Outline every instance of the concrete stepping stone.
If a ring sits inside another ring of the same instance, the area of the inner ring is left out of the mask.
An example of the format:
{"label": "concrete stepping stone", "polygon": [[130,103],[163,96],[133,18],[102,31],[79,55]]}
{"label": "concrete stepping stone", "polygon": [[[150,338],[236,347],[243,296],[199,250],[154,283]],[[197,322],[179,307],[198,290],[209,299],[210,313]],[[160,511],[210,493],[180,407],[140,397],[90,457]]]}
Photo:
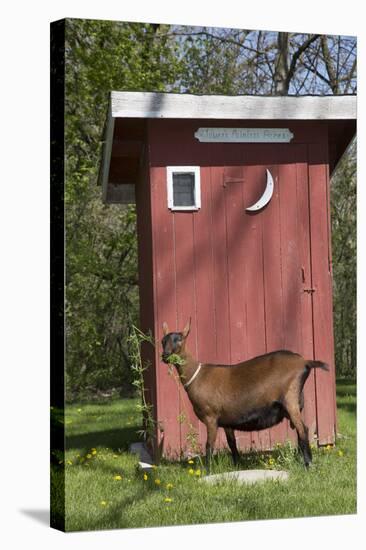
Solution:
{"label": "concrete stepping stone", "polygon": [[129,451],[134,454],[137,454],[139,458],[139,462],[138,467],[143,471],[149,471],[153,469],[153,461],[151,457],[144,444],[140,442],[132,443],[129,448]]}
{"label": "concrete stepping stone", "polygon": [[253,484],[257,482],[261,482],[271,480],[282,481],[286,481],[289,476],[288,472],[276,470],[244,470],[240,471],[234,471],[202,477],[200,481],[212,484],[228,481],[236,481],[237,483],[248,484]]}

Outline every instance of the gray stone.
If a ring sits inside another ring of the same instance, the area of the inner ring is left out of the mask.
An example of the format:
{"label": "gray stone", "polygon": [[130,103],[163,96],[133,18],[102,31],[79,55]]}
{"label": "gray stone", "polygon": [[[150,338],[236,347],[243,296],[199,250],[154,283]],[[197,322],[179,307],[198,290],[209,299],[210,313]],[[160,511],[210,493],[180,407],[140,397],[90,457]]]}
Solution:
{"label": "gray stone", "polygon": [[153,461],[149,453],[144,444],[145,443],[137,442],[136,443],[132,443],[129,448],[129,451],[134,454],[138,455],[140,460],[140,464],[144,464],[144,467],[147,468],[148,466],[152,467]]}
{"label": "gray stone", "polygon": [[288,479],[289,475],[286,471],[272,470],[247,470],[243,471],[236,471],[221,473],[223,474],[209,475],[202,478],[200,481],[213,484],[216,483],[221,483],[227,481],[234,481],[238,483],[252,484],[269,480],[284,481]]}
{"label": "gray stone", "polygon": [[139,461],[138,466],[139,469],[145,472],[148,472],[153,470],[153,465],[149,463],[144,463],[146,462]]}

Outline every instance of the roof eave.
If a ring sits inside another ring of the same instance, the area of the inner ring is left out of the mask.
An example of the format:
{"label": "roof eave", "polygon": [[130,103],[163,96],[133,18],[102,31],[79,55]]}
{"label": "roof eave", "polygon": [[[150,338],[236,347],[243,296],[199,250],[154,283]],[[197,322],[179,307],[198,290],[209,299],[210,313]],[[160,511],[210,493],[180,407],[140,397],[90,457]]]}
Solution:
{"label": "roof eave", "polygon": [[226,119],[259,120],[337,120],[356,119],[356,95],[330,96],[244,96],[200,95],[148,92],[125,92],[111,91],[111,113],[113,118],[142,118],[211,119],[222,120]]}

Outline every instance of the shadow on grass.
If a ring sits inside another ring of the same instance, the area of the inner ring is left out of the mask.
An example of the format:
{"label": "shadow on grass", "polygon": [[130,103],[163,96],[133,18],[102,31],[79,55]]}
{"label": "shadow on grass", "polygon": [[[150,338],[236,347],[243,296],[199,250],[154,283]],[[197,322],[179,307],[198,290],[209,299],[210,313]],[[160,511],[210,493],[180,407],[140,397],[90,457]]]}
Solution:
{"label": "shadow on grass", "polygon": [[122,499],[108,509],[107,518],[104,518],[96,522],[95,527],[96,531],[97,530],[103,529],[106,521],[111,527],[118,526],[118,528],[125,528],[130,527],[128,520],[126,517],[127,513],[128,507],[132,505],[135,506],[139,503],[144,501],[148,497],[148,493],[146,492],[136,497],[136,495],[126,498]]}
{"label": "shadow on grass", "polygon": [[[94,520],[93,525],[89,525],[89,521],[87,517],[83,518],[79,516],[78,521],[79,527],[67,529],[67,532],[72,532],[98,530],[129,528],[131,527],[126,516],[127,512],[129,506],[137,504],[144,501],[148,497],[148,493],[146,492],[138,496],[136,495],[122,499],[105,509],[103,511],[100,518]],[[140,527],[138,524],[136,527]]]}
{"label": "shadow on grass", "polygon": [[80,399],[76,401],[67,401],[65,407],[66,411],[67,409],[71,410],[77,407],[81,407],[90,406],[94,408],[110,406],[123,402],[126,408],[131,407],[133,408],[136,400],[136,396],[113,396],[115,397],[110,397],[102,398],[104,397],[99,397]]}
{"label": "shadow on grass", "polygon": [[122,450],[128,450],[129,446],[132,442],[136,442],[140,440],[139,436],[136,430],[136,426],[129,427],[100,431],[96,431],[83,434],[68,435],[66,438],[66,450],[77,449],[83,449],[88,450],[94,447],[98,447],[103,446],[112,449],[113,451]]}
{"label": "shadow on grass", "polygon": [[356,397],[356,381],[351,379],[337,379],[336,386],[336,391],[337,397],[347,396],[351,396]]}
{"label": "shadow on grass", "polygon": [[341,385],[356,386],[357,380],[354,378],[337,378],[336,381],[337,388],[338,390],[338,385],[343,386]]}
{"label": "shadow on grass", "polygon": [[349,412],[353,414],[356,414],[357,412],[357,406],[356,402],[344,402],[340,400],[337,400],[337,408]]}
{"label": "shadow on grass", "polygon": [[[220,450],[213,454],[211,466],[211,473],[215,473],[223,471],[240,470],[245,470],[262,469],[268,466],[268,459],[274,459],[277,464],[286,467],[289,463],[294,464],[303,464],[302,459],[296,446],[283,446],[280,448],[269,450],[256,450],[239,453],[238,463],[234,465],[232,458],[231,452],[227,450]],[[195,462],[192,466],[188,464],[186,458],[177,461],[162,459],[161,466],[177,466],[183,469],[201,467],[205,469],[206,465],[205,461],[205,457],[203,454],[196,457]]]}
{"label": "shadow on grass", "polygon": [[[104,508],[100,516],[94,520],[92,526],[88,517],[79,516],[77,521],[78,527],[66,528],[67,532],[91,530],[97,530],[131,528],[131,522],[128,516],[131,507],[136,507],[148,500],[153,493],[159,492],[158,486],[142,481],[140,470],[136,469],[135,474],[136,479],[140,476],[141,485],[132,495],[123,497],[116,502],[108,504],[108,507]],[[102,464],[97,465],[98,470],[103,470],[106,474],[115,473],[116,469]],[[132,527],[145,527],[144,523],[140,525],[137,524]],[[71,521],[65,521],[67,525]]]}
{"label": "shadow on grass", "polygon": [[356,393],[356,381],[353,379],[337,379],[337,390],[336,388],[337,396],[337,406],[338,408],[356,415],[357,410]]}

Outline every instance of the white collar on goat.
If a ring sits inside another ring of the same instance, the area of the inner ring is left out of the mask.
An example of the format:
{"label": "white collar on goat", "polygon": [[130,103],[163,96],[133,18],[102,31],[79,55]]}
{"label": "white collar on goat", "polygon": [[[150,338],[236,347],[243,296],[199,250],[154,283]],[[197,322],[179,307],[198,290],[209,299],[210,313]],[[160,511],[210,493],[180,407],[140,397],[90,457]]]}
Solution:
{"label": "white collar on goat", "polygon": [[187,383],[184,384],[184,388],[187,389],[190,384],[192,383],[199,373],[200,370],[202,366],[202,362],[201,364],[200,362],[196,370],[192,376]]}

